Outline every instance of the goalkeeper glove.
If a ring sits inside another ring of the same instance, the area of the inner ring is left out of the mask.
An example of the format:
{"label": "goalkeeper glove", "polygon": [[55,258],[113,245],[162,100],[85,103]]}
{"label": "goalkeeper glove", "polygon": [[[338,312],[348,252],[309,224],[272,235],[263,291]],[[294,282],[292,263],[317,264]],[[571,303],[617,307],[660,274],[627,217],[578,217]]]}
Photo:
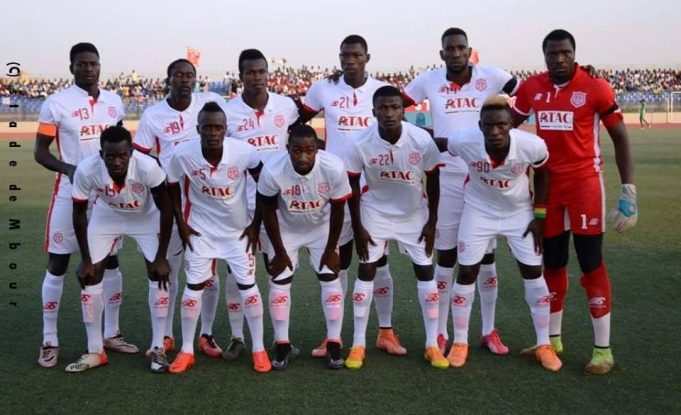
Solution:
{"label": "goalkeeper glove", "polygon": [[621,194],[618,202],[618,206],[611,211],[609,215],[610,219],[613,220],[613,227],[615,231],[622,232],[634,227],[637,222],[638,217],[637,196],[635,184],[623,184],[621,187]]}

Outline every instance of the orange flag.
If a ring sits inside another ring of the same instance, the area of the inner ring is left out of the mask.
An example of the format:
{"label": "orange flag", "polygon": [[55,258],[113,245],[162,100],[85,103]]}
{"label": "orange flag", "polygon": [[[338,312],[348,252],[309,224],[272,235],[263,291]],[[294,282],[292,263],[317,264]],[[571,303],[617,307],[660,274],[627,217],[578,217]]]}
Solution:
{"label": "orange flag", "polygon": [[471,55],[469,59],[470,62],[475,65],[479,64],[480,59],[478,50],[474,49],[472,49]]}
{"label": "orange flag", "polygon": [[191,47],[187,47],[187,52],[186,57],[194,66],[198,67],[199,66],[200,54],[201,56],[200,51]]}

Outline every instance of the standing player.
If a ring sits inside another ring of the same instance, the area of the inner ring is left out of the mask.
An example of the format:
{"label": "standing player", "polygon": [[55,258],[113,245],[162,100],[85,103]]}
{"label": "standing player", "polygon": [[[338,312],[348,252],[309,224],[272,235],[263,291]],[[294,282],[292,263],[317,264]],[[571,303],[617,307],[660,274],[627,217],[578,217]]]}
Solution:
{"label": "standing player", "polygon": [[[266,58],[261,51],[254,49],[246,49],[240,53],[238,62],[240,79],[243,83],[243,92],[228,102],[225,107],[227,119],[227,136],[251,144],[257,151],[264,164],[272,157],[279,153],[285,153],[287,129],[298,119],[298,108],[292,99],[268,91],[268,67]],[[223,355],[226,359],[235,360],[244,348],[243,333],[243,312],[240,295],[234,277],[228,271],[226,287],[227,307],[232,337],[230,343]],[[247,183],[248,207],[251,216],[255,215],[256,205],[255,201],[256,189],[256,182],[249,177]],[[268,243],[265,232],[260,232],[261,251],[266,255]]]}
{"label": "standing player", "polygon": [[298,264],[298,251],[302,248],[308,248],[310,259],[321,285],[321,300],[327,327],[327,363],[330,368],[337,369],[342,367],[344,362],[341,356],[341,332],[344,309],[344,299],[338,273],[340,264],[337,246],[343,223],[345,201],[351,197],[351,191],[344,164],[340,159],[325,151],[317,151],[317,136],[313,128],[307,125],[300,125],[292,128],[288,142],[288,154],[283,153],[273,156],[265,166],[258,183],[258,196],[262,203],[263,220],[270,240],[268,256],[271,260],[268,270],[271,279],[269,295],[270,313],[275,333],[277,357],[271,362],[274,369],[286,369],[292,349],[288,334],[291,299],[291,283]]}
{"label": "standing player", "polygon": [[[353,370],[361,368],[365,357],[366,335],[370,304],[374,290],[374,280],[378,261],[383,255],[386,244],[391,240],[397,241],[401,251],[406,252],[411,259],[417,279],[418,298],[422,310],[426,335],[425,357],[434,367],[445,369],[450,366],[437,345],[438,297],[437,286],[433,278],[432,256],[438,207],[440,155],[430,135],[422,129],[401,121],[404,114],[403,101],[399,90],[391,86],[383,86],[376,91],[373,98],[374,112],[377,124],[363,131],[349,146],[347,157],[347,168],[353,192],[350,204],[353,232],[360,263],[353,293],[354,327],[353,345],[345,365]],[[363,172],[369,189],[362,196],[359,183]]]}
{"label": "standing player", "polygon": [[[213,101],[224,106],[224,99],[216,93],[208,92],[193,92],[196,82],[196,69],[192,63],[185,59],[178,59],[168,64],[167,73],[168,97],[145,110],[134,138],[134,146],[139,152],[150,153],[153,149],[159,157],[162,168],[166,171],[175,148],[178,144],[197,138],[196,130],[198,113],[205,103]],[[220,357],[222,351],[215,341],[211,332],[219,299],[219,279],[213,276],[206,282],[201,311],[201,335],[199,339],[199,350],[211,357]],[[178,277],[181,266],[183,247],[176,227],[174,227],[171,239],[168,258],[171,268],[169,298],[169,313],[166,323],[164,345],[167,353],[174,349],[173,325],[176,299],[179,287]]]}
{"label": "standing player", "polygon": [[[159,374],[168,370],[168,364],[164,350],[163,337],[168,304],[167,289],[169,266],[166,257],[173,219],[173,212],[168,197],[165,184],[165,175],[156,160],[133,150],[131,134],[124,127],[113,126],[103,131],[101,135],[101,155],[96,154],[82,160],[75,173],[72,193],[73,203],[73,224],[81,255],[82,261],[77,273],[82,288],[81,303],[88,341],[88,351],[78,361],[67,366],[66,372],[81,372],[107,363],[107,357],[103,349],[101,322],[103,308],[102,281],[106,259],[119,239],[126,235],[135,239],[146,260],[149,289],[148,299],[152,323],[151,370]],[[89,196],[95,192],[98,197],[92,209],[92,216],[88,225],[87,214]]]}
{"label": "standing player", "polygon": [[[372,112],[372,97],[376,90],[389,84],[372,78],[366,71],[366,65],[370,59],[366,40],[358,35],[349,35],[341,42],[339,58],[343,74],[336,83],[326,80],[319,80],[312,85],[305,98],[305,103],[301,112],[300,122],[306,122],[320,111],[324,109],[325,133],[325,150],[337,156],[346,163],[347,151],[355,135],[369,127],[375,121]],[[376,288],[374,299],[380,327],[377,343],[377,347],[395,355],[404,355],[408,352],[400,343],[399,338],[392,329],[393,283],[385,254],[378,260],[376,277],[374,283]],[[347,291],[348,270],[352,259],[352,246],[353,238],[349,212],[346,211],[344,227],[339,240],[340,250],[340,277],[344,295]],[[312,355],[316,357],[326,356],[325,341],[319,346],[313,350]]]}
{"label": "standing player", "polygon": [[622,192],[616,213],[615,231],[621,232],[634,226],[638,215],[633,163],[627,131],[610,85],[604,79],[594,79],[575,63],[575,41],[573,36],[565,30],[554,30],[545,37],[542,47],[548,71],[531,77],[519,87],[514,106],[515,124],[520,125],[533,110],[536,115],[537,134],[546,141],[551,157],[547,165],[549,180],[544,237],[544,275],[552,296],[550,332],[552,345],[559,355],[563,350],[561,335],[562,310],[568,284],[567,268],[569,240],[572,232],[579,264],[583,274],[580,281],[586,292],[595,336],[592,358],[585,368],[589,374],[606,374],[614,365],[610,344],[610,323],[611,293],[610,280],[602,255],[603,234],[605,230],[605,201],[599,131],[600,120],[604,124],[614,144],[616,162],[622,185]]}
{"label": "standing player", "polygon": [[[100,150],[99,136],[106,127],[123,123],[124,111],[122,101],[115,93],[99,88],[100,63],[98,50],[91,43],[78,43],[71,48],[69,69],[74,77],[74,85],[49,97],[41,108],[34,154],[36,162],[57,174],[46,223],[45,248],[49,255],[47,268],[42,288],[43,320],[43,344],[40,350],[38,364],[49,369],[57,364],[59,345],[57,334],[57,323],[65,276],[71,255],[78,247],[73,228],[71,194],[74,171],[80,161]],[[112,254],[108,258],[103,278],[103,290],[105,298],[104,346],[108,349],[124,353],[138,353],[138,348],[124,340],[119,331],[119,314],[122,298],[122,276],[118,267],[118,256]],[[50,152],[50,145],[56,141],[59,159]]]}
{"label": "standing player", "polygon": [[[257,242],[260,223],[250,220],[247,209],[246,190],[246,172],[257,178],[262,166],[256,151],[252,146],[232,139],[225,139],[226,119],[224,112],[217,103],[209,102],[200,110],[198,117],[198,129],[201,139],[188,142],[175,150],[167,170],[170,193],[180,236],[183,242],[189,249],[185,251],[185,272],[187,282],[181,302],[182,334],[183,341],[181,350],[169,368],[170,373],[183,373],[195,363],[193,341],[206,281],[211,278],[211,269],[217,259],[224,259],[228,264],[239,288],[244,306],[244,313],[251,332],[254,370],[264,372],[271,370],[271,365],[263,344],[263,307],[259,289],[255,281],[255,258],[252,252]],[[181,209],[180,180],[184,191],[184,209]]]}
{"label": "standing player", "polygon": [[[410,105],[429,100],[435,137],[449,137],[459,129],[477,129],[480,109],[485,99],[499,93],[511,95],[517,90],[518,82],[512,75],[496,67],[470,64],[471,49],[465,32],[458,28],[449,28],[442,35],[440,57],[445,63],[445,68],[426,72],[417,77],[404,88],[406,105]],[[439,209],[435,247],[439,252],[435,272],[440,298],[438,332],[438,344],[445,354],[448,337],[447,326],[451,285],[456,257],[457,236],[463,208],[463,191],[467,168],[465,163],[460,157],[444,154],[445,167],[441,170],[440,191],[441,201]],[[498,290],[498,282],[494,255],[495,239],[491,239],[489,248],[481,264],[478,282],[482,320],[482,333],[481,344],[495,354],[504,355],[509,352],[495,327],[495,313]]]}
{"label": "standing player", "polygon": [[642,129],[646,128],[650,128],[650,124],[646,119],[646,104],[645,99],[641,99],[639,102],[639,116],[640,128]]}
{"label": "standing player", "polygon": [[505,236],[524,280],[525,298],[531,312],[537,338],[536,358],[547,370],[558,371],[562,365],[549,342],[549,292],[542,274],[541,244],[544,212],[541,208],[533,215],[528,173],[530,166],[534,171],[534,206],[543,206],[547,191],[547,174],[542,168],[549,156],[545,143],[538,136],[518,130],[512,130],[511,110],[504,96],[498,95],[485,100],[480,110],[480,126],[478,130],[461,130],[448,138],[448,149],[451,154],[459,156],[468,166],[468,179],[464,193],[465,201],[458,238],[458,276],[452,290],[452,311],[454,323],[454,343],[447,357],[451,366],[460,367],[465,364],[468,353],[468,329],[475,288],[474,284],[479,272],[481,262],[490,241],[498,236]]}

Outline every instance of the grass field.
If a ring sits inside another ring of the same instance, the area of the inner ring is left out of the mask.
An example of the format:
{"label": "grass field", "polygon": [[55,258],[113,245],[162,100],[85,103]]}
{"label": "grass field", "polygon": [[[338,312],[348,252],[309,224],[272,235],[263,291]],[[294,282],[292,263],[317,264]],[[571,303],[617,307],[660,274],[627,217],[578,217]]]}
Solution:
{"label": "grass field", "polygon": [[[603,377],[586,376],[582,370],[591,353],[592,331],[574,254],[570,265],[571,285],[564,318],[564,367],[558,374],[542,370],[534,361],[520,357],[517,352],[535,340],[519,274],[505,249],[498,249],[500,285],[497,324],[512,354],[499,358],[473,346],[465,369],[440,371],[432,368],[422,358],[423,329],[414,280],[406,257],[391,255],[391,268],[396,287],[394,325],[410,353],[405,357],[391,357],[377,350],[372,343],[377,330],[374,311],[368,331],[368,356],[362,371],[331,371],[308,354],[325,333],[319,298],[319,285],[305,266],[297,275],[293,288],[291,339],[303,352],[284,372],[258,375],[251,371],[248,357],[234,363],[197,356],[197,364],[189,373],[179,376],[150,374],[144,357],[109,354],[109,366],[81,374],[66,374],[63,366],[79,357],[87,345],[78,301],[79,289],[74,273],[78,258],[72,258],[59,319],[61,353],[59,366],[47,371],[35,363],[42,331],[40,292],[47,257],[42,251],[43,226],[54,176],[33,162],[31,141],[22,141],[22,149],[8,149],[8,140],[0,140],[0,164],[2,171],[0,214],[4,229],[0,235],[0,351],[0,414],[116,413],[416,413],[572,413],[583,414],[680,413],[681,361],[678,356],[681,286],[681,130],[634,130],[632,132],[641,217],[636,228],[625,234],[607,233],[605,253],[614,291],[612,343],[617,365],[612,373]],[[121,255],[125,296],[120,323],[126,338],[145,348],[150,340],[146,279],[132,240],[127,243]],[[615,203],[619,190],[610,141],[604,136],[609,207]],[[214,330],[220,344],[226,345],[229,335],[223,299]],[[347,306],[343,336],[347,345],[352,339],[352,308]],[[476,301],[471,328],[471,342],[475,341],[480,330],[478,305]],[[9,183],[21,186],[17,202],[9,202]],[[21,230],[7,231],[9,218],[21,219]],[[267,287],[261,267],[257,275],[264,293]],[[272,341],[272,331],[266,315],[266,342]],[[10,242],[21,242],[21,247],[13,252],[8,249]],[[178,310],[175,336],[180,336]],[[9,167],[10,159],[18,162],[17,167]]]}

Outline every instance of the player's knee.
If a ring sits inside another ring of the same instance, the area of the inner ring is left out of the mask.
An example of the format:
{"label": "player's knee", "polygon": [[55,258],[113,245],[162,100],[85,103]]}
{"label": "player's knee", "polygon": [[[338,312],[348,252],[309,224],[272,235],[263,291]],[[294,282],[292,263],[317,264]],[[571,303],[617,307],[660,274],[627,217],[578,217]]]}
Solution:
{"label": "player's knee", "polygon": [[528,265],[520,263],[518,263],[520,271],[522,277],[527,280],[536,279],[542,276],[542,269],[541,265]]}
{"label": "player's knee", "polygon": [[351,241],[346,244],[340,247],[339,249],[340,267],[342,270],[346,270],[350,267],[352,259],[353,251],[353,242]]}
{"label": "player's knee", "polygon": [[200,291],[204,289],[206,284],[205,285],[205,281],[203,282],[194,284],[190,283],[187,283],[187,288],[194,291]]}
{"label": "player's knee", "polygon": [[493,264],[495,261],[495,257],[493,249],[492,252],[484,254],[481,264]]}
{"label": "player's knee", "polygon": [[119,267],[119,263],[118,256],[116,255],[110,255],[106,261],[106,269],[115,269]]}
{"label": "player's knee", "polygon": [[452,268],[456,265],[457,253],[456,248],[448,250],[438,250],[438,255],[437,264],[442,267],[448,268]]}
{"label": "player's knee", "polygon": [[388,263],[388,257],[387,255],[383,255],[376,263],[377,267],[383,267],[387,265]]}
{"label": "player's knee", "polygon": [[477,267],[473,266],[463,265],[459,264],[457,278],[457,283],[463,285],[469,285],[474,283],[477,277]]}
{"label": "player's knee", "polygon": [[578,260],[582,273],[586,274],[594,270],[600,266],[602,262],[602,234],[600,235],[574,235],[574,241],[575,249],[578,259]]}
{"label": "player's knee", "polygon": [[376,273],[377,263],[360,263],[358,266],[358,279],[362,281],[373,281]]}
{"label": "player's knee", "polygon": [[247,290],[255,286],[256,285],[255,282],[254,283],[248,284],[243,284],[237,283],[237,287],[240,291]]}
{"label": "player's knee", "polygon": [[63,276],[67,271],[70,259],[70,254],[56,254],[50,253],[49,256],[47,269],[50,274],[57,276]]}
{"label": "player's knee", "polygon": [[317,274],[317,277],[319,281],[324,282],[330,282],[335,280],[338,279],[338,275],[336,274],[331,274],[325,273],[323,274]]}
{"label": "player's knee", "polygon": [[413,267],[417,280],[422,281],[429,281],[433,280],[434,276],[434,270],[432,265],[420,265],[414,264]]}
{"label": "player's knee", "polygon": [[565,232],[558,236],[543,239],[543,245],[544,250],[543,257],[544,263],[547,268],[562,268],[567,265],[569,256],[569,240],[570,232]]}
{"label": "player's knee", "polygon": [[272,284],[279,285],[286,285],[291,283],[293,278],[293,275],[292,275],[285,277],[281,278],[273,277],[271,280]]}

